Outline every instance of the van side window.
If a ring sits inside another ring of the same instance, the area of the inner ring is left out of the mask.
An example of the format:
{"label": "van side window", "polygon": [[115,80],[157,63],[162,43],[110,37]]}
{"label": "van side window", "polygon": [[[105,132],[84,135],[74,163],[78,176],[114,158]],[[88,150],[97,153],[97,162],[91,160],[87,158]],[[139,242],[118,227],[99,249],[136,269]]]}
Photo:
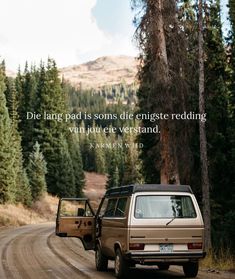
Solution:
{"label": "van side window", "polygon": [[108,203],[108,198],[105,198],[103,201],[102,205],[99,212],[99,216],[102,217],[103,217],[106,211]]}
{"label": "van side window", "polygon": [[115,217],[124,217],[125,213],[126,206],[127,202],[127,198],[119,198],[117,206],[115,212]]}
{"label": "van side window", "polygon": [[93,215],[92,211],[89,205],[86,200],[81,200],[63,199],[61,200],[60,213],[60,217],[78,217],[76,216],[83,217],[92,217]]}
{"label": "van side window", "polygon": [[117,199],[109,199],[107,207],[104,214],[104,217],[110,217],[114,216],[114,213],[116,205]]}

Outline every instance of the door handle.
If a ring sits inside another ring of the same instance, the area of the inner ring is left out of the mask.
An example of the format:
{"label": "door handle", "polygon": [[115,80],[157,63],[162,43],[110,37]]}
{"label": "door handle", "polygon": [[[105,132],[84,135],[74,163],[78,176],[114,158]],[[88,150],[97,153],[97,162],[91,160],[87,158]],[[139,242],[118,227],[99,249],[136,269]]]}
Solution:
{"label": "door handle", "polygon": [[75,223],[77,226],[78,224],[77,229],[79,229],[82,223],[82,220],[78,220],[80,221],[75,221]]}

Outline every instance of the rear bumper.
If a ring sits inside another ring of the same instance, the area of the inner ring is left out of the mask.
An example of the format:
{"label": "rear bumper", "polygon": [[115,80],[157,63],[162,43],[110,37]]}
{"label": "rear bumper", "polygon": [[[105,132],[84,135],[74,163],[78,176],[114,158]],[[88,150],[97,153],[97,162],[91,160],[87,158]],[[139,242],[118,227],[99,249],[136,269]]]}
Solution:
{"label": "rear bumper", "polygon": [[178,252],[170,253],[150,252],[141,252],[137,251],[139,252],[127,252],[126,255],[127,258],[133,260],[143,261],[148,260],[170,260],[168,261],[175,260],[197,260],[205,257],[206,253],[204,252]]}

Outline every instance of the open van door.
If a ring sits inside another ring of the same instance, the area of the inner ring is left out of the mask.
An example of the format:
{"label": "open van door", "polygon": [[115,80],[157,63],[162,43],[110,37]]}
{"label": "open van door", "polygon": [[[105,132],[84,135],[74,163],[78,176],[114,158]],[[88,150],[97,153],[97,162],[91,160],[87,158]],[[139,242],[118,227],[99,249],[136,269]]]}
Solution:
{"label": "open van door", "polygon": [[82,242],[85,250],[93,250],[95,245],[95,216],[94,212],[91,207],[88,199],[82,198],[63,198],[59,200],[57,215],[56,224],[56,235],[62,237],[75,237],[80,238]]}

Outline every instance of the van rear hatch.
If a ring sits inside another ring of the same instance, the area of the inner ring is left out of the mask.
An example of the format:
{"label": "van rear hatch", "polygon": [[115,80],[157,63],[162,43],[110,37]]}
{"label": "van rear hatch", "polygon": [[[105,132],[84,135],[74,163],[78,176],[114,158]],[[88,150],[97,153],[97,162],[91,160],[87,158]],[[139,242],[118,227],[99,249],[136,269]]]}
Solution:
{"label": "van rear hatch", "polygon": [[202,217],[196,200],[193,194],[180,192],[174,193],[170,192],[162,193],[144,192],[146,193],[136,193],[132,203],[132,209],[130,213],[129,234],[129,251],[134,255],[144,255],[148,258],[184,258],[190,255],[197,257],[202,257],[204,227]]}

